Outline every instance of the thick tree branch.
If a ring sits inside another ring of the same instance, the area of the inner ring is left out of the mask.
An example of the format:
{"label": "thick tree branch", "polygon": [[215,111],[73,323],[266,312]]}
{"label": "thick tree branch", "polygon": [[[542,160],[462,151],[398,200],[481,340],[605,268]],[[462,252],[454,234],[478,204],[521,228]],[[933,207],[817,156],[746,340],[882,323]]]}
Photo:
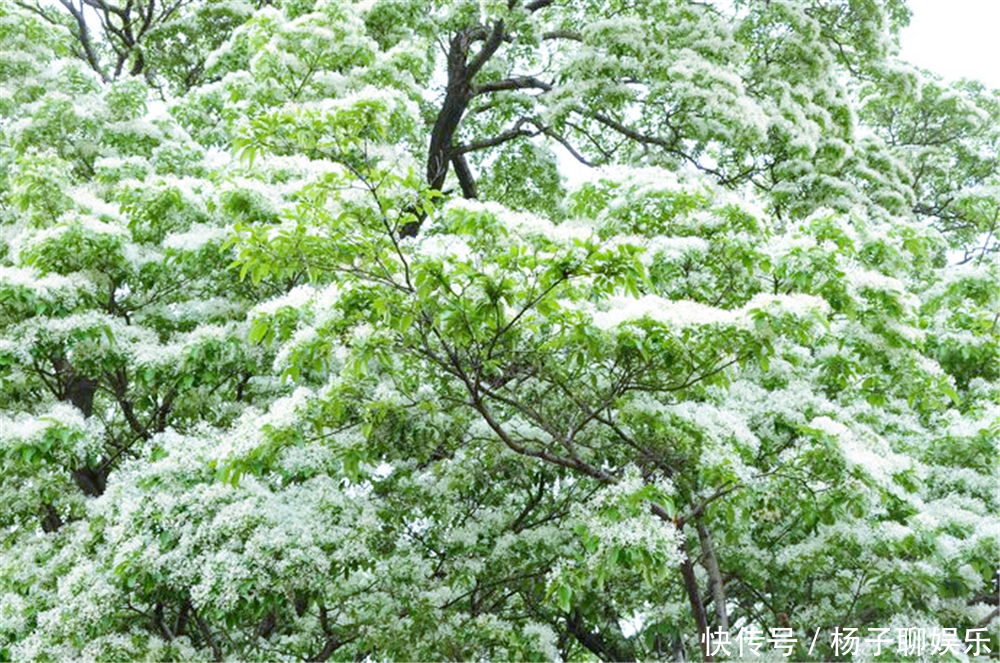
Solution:
{"label": "thick tree branch", "polygon": [[465,199],[475,199],[477,196],[475,179],[463,153],[458,152],[452,154],[451,161]]}
{"label": "thick tree branch", "polygon": [[[481,25],[458,32],[451,40],[447,59],[448,79],[445,98],[432,130],[428,154],[427,169],[427,181],[431,189],[438,191],[442,190],[452,156],[452,141],[458,126],[473,95],[471,80],[474,74],[467,62],[469,46],[484,29]],[[490,52],[487,43],[480,52],[480,57]],[[478,66],[485,64],[485,59]]]}
{"label": "thick tree branch", "polygon": [[224,659],[222,650],[214,638],[210,628],[199,612],[190,601],[188,601],[189,611],[194,617],[197,625],[205,641],[209,646],[213,654],[213,661],[220,662]]}
{"label": "thick tree branch", "polygon": [[697,521],[696,526],[702,551],[703,565],[708,574],[708,589],[713,598],[717,621],[717,627],[723,630],[728,630],[729,626],[726,603],[726,595],[722,576],[709,531],[702,521]]}
{"label": "thick tree branch", "polygon": [[532,2],[528,3],[525,7],[528,11],[532,13],[541,9],[549,6],[553,4],[554,0],[535,0]]}
{"label": "thick tree branch", "polygon": [[600,633],[593,633],[582,624],[582,618],[579,608],[575,608],[566,620],[567,629],[580,644],[604,661],[635,661],[636,657],[633,652],[617,646]]}
{"label": "thick tree branch", "polygon": [[503,20],[498,20],[494,25],[489,37],[484,44],[481,49],[472,62],[468,64],[465,70],[467,80],[471,85],[471,80],[482,68],[495,53],[505,38],[505,28]]}
{"label": "thick tree branch", "polygon": [[518,76],[496,81],[489,82],[476,86],[473,90],[473,94],[476,95],[499,91],[509,90],[530,89],[539,89],[547,92],[553,90],[552,85],[536,78],[532,76]]}
{"label": "thick tree branch", "polygon": [[531,122],[530,118],[521,118],[515,124],[513,128],[498,135],[492,138],[471,142],[456,147],[451,151],[456,155],[462,155],[469,152],[495,147],[520,137],[532,137],[538,135],[539,132],[534,132],[523,128],[524,124]]}
{"label": "thick tree branch", "polygon": [[[685,587],[699,633],[699,641],[707,644],[709,631],[707,617],[693,565],[682,544],[680,551],[683,559],[680,567]],[[709,650],[704,649],[705,661],[715,661]]]}
{"label": "thick tree branch", "polygon": [[70,0],[60,0],[60,3],[67,9],[74,19],[77,25],[77,30],[75,36],[83,49],[86,60],[91,67],[99,76],[104,83],[108,83],[110,79],[101,64],[90,37],[89,28],[82,11],[82,5],[78,8],[74,6]]}
{"label": "thick tree branch", "polygon": [[581,42],[585,41],[582,34],[576,31],[570,30],[560,29],[546,32],[542,34],[542,40],[548,40],[563,39]]}

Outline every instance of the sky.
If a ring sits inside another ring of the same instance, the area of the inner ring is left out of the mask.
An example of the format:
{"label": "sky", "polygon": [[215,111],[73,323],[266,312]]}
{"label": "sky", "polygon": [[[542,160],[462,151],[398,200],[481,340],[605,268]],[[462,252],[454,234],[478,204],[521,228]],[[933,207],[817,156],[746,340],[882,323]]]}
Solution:
{"label": "sky", "polygon": [[993,88],[1000,88],[1000,0],[908,0],[913,14],[910,25],[902,34],[902,59],[939,74],[950,80],[964,77],[977,79]]}

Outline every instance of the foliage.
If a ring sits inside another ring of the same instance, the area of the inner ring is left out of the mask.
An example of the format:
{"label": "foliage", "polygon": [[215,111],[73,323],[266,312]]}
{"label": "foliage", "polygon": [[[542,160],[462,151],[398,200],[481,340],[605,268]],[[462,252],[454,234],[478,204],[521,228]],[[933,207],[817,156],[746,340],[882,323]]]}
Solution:
{"label": "foliage", "polygon": [[[949,85],[894,58],[896,34],[909,15],[899,0],[727,2],[487,2],[292,0],[256,6],[235,2],[33,4],[0,0],[0,500],[0,660],[567,660],[712,659],[701,645],[709,632],[782,628],[798,639],[791,660],[826,660],[838,654],[828,636],[835,627],[955,629],[960,641],[996,623],[1000,393],[996,224],[1000,207],[1000,94],[968,80]],[[592,167],[587,177],[567,182],[557,153]],[[854,659],[918,660],[920,655],[867,649]]]}

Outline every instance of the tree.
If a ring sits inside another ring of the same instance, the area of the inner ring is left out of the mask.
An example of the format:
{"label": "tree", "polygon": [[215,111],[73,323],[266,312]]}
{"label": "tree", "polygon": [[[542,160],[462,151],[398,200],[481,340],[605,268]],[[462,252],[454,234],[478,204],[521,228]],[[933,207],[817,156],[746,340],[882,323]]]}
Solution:
{"label": "tree", "polygon": [[[226,10],[227,21],[143,32],[116,66],[87,54],[88,22],[66,31],[51,7],[0,4],[3,95],[0,282],[0,455],[4,460],[0,659],[470,659],[715,659],[710,633],[788,628],[794,661],[834,656],[833,627],[954,629],[964,648],[978,633],[995,652],[997,515],[998,364],[996,243],[998,94],[968,81],[951,86],[893,60],[893,39],[908,14],[899,2],[819,2],[459,3],[320,0]],[[599,169],[589,183],[565,184],[555,150]],[[97,53],[121,54],[122,21],[108,17]],[[177,46],[156,68],[149,47],[157,33]],[[192,1],[177,16],[205,16],[222,7]],[[880,659],[918,659],[887,647]]]}
{"label": "tree", "polygon": [[150,85],[157,87],[167,82],[177,89],[186,90],[203,81],[207,57],[225,41],[232,30],[248,19],[261,6],[240,2],[191,2],[187,0],[163,3],[154,1],[117,3],[106,0],[60,0],[56,3],[22,0],[15,0],[14,4],[33,13],[49,24],[65,28],[73,37],[65,44],[76,57],[85,62],[105,84],[126,77],[143,76]]}

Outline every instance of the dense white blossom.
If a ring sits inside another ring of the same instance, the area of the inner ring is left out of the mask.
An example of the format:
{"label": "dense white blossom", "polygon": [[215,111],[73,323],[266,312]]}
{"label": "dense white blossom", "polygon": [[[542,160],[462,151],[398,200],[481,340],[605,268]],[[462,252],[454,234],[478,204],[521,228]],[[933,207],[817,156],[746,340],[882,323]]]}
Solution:
{"label": "dense white blossom", "polygon": [[[242,0],[182,3],[136,31],[146,0],[114,8],[112,21],[76,23],[59,3],[28,9],[0,0],[0,594],[0,660],[699,660],[701,636],[718,627],[824,626],[959,628],[996,624],[989,598],[998,542],[996,475],[999,432],[996,234],[999,107],[994,93],[971,82],[946,83],[892,59],[904,11],[897,2],[638,2],[615,8],[571,2],[286,2],[257,8]],[[802,646],[788,659],[836,657],[828,641],[812,656]],[[578,179],[566,177],[566,159],[592,164]]]}

